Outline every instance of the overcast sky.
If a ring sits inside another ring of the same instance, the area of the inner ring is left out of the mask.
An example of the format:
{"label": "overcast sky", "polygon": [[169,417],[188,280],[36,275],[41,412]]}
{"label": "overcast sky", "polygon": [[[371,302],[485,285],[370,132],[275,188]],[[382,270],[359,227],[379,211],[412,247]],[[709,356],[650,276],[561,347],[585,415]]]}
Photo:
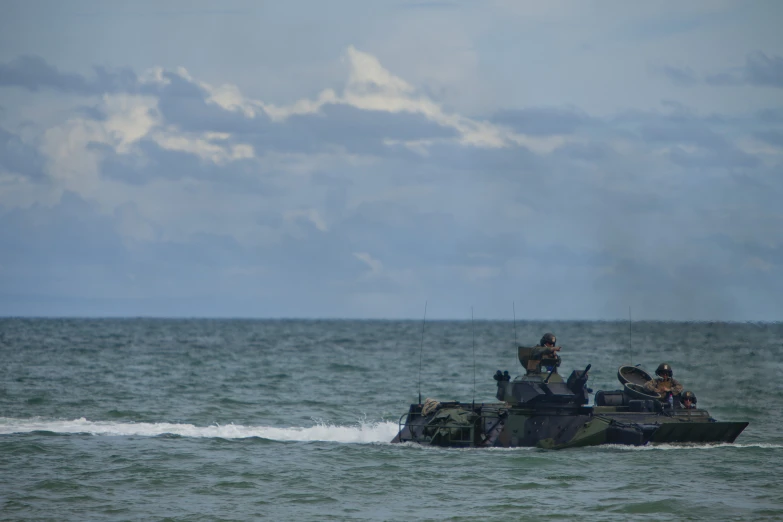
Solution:
{"label": "overcast sky", "polygon": [[156,2],[7,1],[0,3],[0,315],[420,318],[426,301],[430,318],[470,319],[512,319],[512,302],[518,319],[611,319],[627,317],[629,306],[637,319],[779,321],[783,312],[783,2],[710,0],[682,2],[574,1],[258,1]]}

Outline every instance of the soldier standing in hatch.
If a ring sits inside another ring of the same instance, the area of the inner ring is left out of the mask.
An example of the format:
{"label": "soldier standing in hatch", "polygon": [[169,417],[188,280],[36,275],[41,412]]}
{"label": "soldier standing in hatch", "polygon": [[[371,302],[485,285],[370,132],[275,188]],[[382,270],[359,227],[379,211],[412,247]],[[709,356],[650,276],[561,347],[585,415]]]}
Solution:
{"label": "soldier standing in hatch", "polygon": [[[541,339],[538,346],[535,347],[530,358],[535,360],[550,359],[558,362],[554,366],[559,366],[559,357],[556,352],[560,351],[562,347],[556,346],[556,336],[551,333],[546,333]],[[552,370],[552,366],[548,366],[546,370],[550,371]]]}
{"label": "soldier standing in hatch", "polygon": [[673,371],[670,365],[666,363],[661,363],[656,370],[655,373],[658,377],[647,382],[644,386],[645,389],[661,394],[666,399],[670,393],[673,397],[677,397],[683,392],[683,387],[677,380],[673,379]]}

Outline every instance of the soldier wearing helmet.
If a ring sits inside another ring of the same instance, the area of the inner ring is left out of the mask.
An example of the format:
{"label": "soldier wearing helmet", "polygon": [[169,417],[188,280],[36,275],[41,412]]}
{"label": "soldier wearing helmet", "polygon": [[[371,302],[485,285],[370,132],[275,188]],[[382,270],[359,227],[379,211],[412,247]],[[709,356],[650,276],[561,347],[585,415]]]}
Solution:
{"label": "soldier wearing helmet", "polygon": [[534,349],[531,356],[531,359],[541,361],[541,364],[549,371],[560,365],[560,358],[557,354],[562,348],[556,345],[556,336],[551,333],[546,333],[541,339],[539,343]]}
{"label": "soldier wearing helmet", "polygon": [[656,370],[655,373],[658,377],[649,381],[644,385],[645,389],[661,394],[663,398],[667,398],[670,393],[674,397],[679,397],[683,390],[683,386],[678,381],[673,378],[673,371],[670,365],[666,363],[661,363]]}
{"label": "soldier wearing helmet", "polygon": [[695,409],[697,400],[695,394],[690,391],[685,391],[680,397],[681,403],[682,401],[683,408],[688,409]]}

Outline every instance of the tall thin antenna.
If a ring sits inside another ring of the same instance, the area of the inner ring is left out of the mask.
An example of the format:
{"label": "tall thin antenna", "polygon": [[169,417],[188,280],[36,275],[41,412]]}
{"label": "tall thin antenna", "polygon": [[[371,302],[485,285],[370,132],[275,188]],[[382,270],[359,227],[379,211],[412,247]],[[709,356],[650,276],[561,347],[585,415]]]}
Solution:
{"label": "tall thin antenna", "polygon": [[[518,346],[517,335],[516,323],[515,310],[515,303],[516,302],[512,301],[513,322],[515,341],[515,351]],[[511,367],[513,368],[516,362],[515,356],[512,360]]]}
{"label": "tall thin antenna", "polygon": [[423,348],[424,328],[426,320],[427,302],[425,300],[424,318],[423,316],[421,339],[420,350],[420,363],[418,381],[418,403],[422,405],[421,394],[421,380],[422,358]]}
{"label": "tall thin antenna", "polygon": [[631,366],[633,363],[632,336],[632,325],[631,306],[629,306],[629,341],[630,361]]}
{"label": "tall thin antenna", "polygon": [[476,375],[475,342],[475,330],[473,316],[473,307],[471,307],[471,318],[472,334],[473,356],[473,396],[472,403],[475,407],[475,399],[476,379]]}

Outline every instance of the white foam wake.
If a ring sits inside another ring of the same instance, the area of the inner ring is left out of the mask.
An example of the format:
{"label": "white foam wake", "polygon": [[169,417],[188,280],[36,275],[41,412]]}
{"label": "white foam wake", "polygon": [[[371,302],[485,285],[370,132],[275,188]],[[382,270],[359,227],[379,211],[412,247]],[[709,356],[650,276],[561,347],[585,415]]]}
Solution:
{"label": "white foam wake", "polygon": [[340,426],[322,423],[309,427],[294,427],[284,428],[260,426],[247,426],[231,424],[225,425],[198,426],[191,424],[161,423],[127,423],[108,421],[90,421],[83,418],[71,420],[19,419],[0,418],[0,434],[27,433],[37,431],[45,431],[64,434],[85,433],[96,435],[123,436],[155,436],[170,434],[188,437],[241,439],[242,438],[257,437],[280,441],[324,441],[346,443],[363,443],[390,442],[397,433],[398,424],[394,422],[364,422],[351,426]]}
{"label": "white foam wake", "polygon": [[783,448],[783,444],[765,443],[684,443],[682,444],[650,444],[643,446],[617,445],[608,445],[600,446],[601,449],[610,450],[633,451],[660,451],[683,450],[707,450],[725,448],[751,448],[774,449],[779,449]]}

